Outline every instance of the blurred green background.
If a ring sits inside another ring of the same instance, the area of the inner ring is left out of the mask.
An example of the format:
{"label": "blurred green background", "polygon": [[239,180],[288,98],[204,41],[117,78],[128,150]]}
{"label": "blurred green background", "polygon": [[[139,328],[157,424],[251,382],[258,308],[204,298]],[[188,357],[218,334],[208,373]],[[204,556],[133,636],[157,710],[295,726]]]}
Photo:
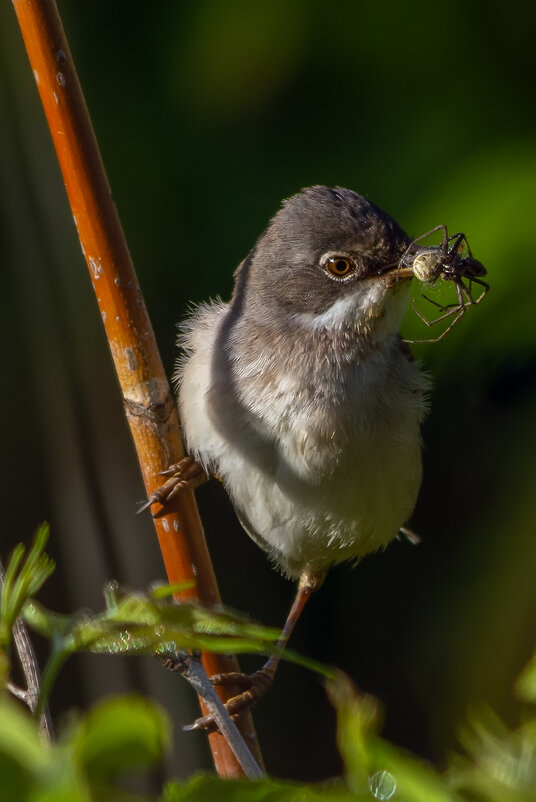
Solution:
{"label": "blurred green background", "polygon": [[[466,233],[475,256],[489,268],[490,294],[440,343],[413,347],[434,378],[431,413],[424,428],[425,478],[412,526],[423,538],[418,548],[398,541],[357,568],[334,570],[307,610],[292,644],[296,649],[347,670],[359,685],[385,701],[385,736],[438,762],[456,745],[456,733],[470,710],[484,701],[514,721],[511,685],[536,642],[535,444],[536,354],[533,202],[536,182],[533,34],[526,4],[453,0],[445,3],[284,0],[163,0],[153,4],[63,1],[60,8],[130,247],[168,371],[173,371],[175,326],[192,301],[231,293],[233,272],[283,198],[310,184],[344,185],[365,194],[416,236],[440,223]],[[0,6],[0,184],[3,297],[1,321],[3,375],[0,416],[4,471],[2,485],[2,555],[46,518],[52,525],[51,551],[59,567],[44,596],[58,610],[101,606],[101,587],[110,576],[130,586],[144,586],[164,574],[149,518],[133,515],[143,492],[98,315],[46,127],[10,3]],[[333,740],[333,716],[317,678],[285,665],[268,700],[258,706],[255,717],[268,768],[275,775],[314,780],[340,771]],[[54,698],[54,713],[133,686],[162,700],[177,723],[170,771],[182,776],[211,763],[201,735],[180,732],[195,713],[195,703],[180,681],[149,660],[78,656],[65,670]],[[269,624],[282,624],[293,590],[242,532],[221,487],[206,486],[197,492],[225,602]],[[409,312],[403,332],[424,336]]]}

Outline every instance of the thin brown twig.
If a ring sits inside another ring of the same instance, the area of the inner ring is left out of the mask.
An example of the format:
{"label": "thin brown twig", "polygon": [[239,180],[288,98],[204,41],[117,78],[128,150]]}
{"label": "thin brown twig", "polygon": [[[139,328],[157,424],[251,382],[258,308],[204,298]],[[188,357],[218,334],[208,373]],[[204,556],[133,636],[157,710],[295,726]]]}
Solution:
{"label": "thin brown twig", "polygon": [[[226,739],[241,765],[246,777],[251,780],[260,779],[265,776],[263,771],[255,759],[241,735],[235,722],[231,717],[217,694],[216,689],[209,679],[197,653],[186,655],[175,654],[169,658],[160,658],[165,667],[181,674],[189,683],[203,700],[210,716]],[[190,729],[188,726],[182,729]]]}
{"label": "thin brown twig", "polygon": [[[121,389],[127,418],[138,456],[148,497],[160,484],[159,473],[183,456],[176,410],[109,185],[70,50],[54,0],[13,0],[14,6],[58,158],[73,215],[101,314]],[[195,587],[182,595],[210,605],[220,603],[220,597],[193,494],[185,490],[164,508],[156,511],[154,521],[169,581],[174,584],[194,579]],[[209,738],[217,773],[225,777],[244,776],[237,760],[222,735],[213,732]],[[205,654],[202,660],[208,675],[238,670],[236,659],[228,656]],[[258,762],[262,762],[251,717],[244,715],[238,727]],[[224,701],[235,693],[234,688],[223,688],[217,690]]]}
{"label": "thin brown twig", "polygon": [[[18,618],[13,627],[13,637],[18,656],[27,685],[26,693],[28,697],[24,700],[33,714],[37,707],[40,689],[40,674],[37,661],[27,629],[23,621]],[[53,741],[54,733],[51,717],[47,706],[44,710],[39,722],[39,725],[42,733],[48,741]]]}
{"label": "thin brown twig", "polygon": [[[12,632],[16,651],[26,683],[26,689],[19,688],[12,682],[8,682],[7,687],[10,693],[23,701],[34,714],[36,710],[40,691],[40,674],[38,664],[33,647],[24,622],[19,617],[13,625]],[[39,723],[42,734],[49,741],[53,740],[54,735],[52,721],[47,707],[44,711]],[[5,569],[0,561],[0,588],[3,584],[5,577]]]}

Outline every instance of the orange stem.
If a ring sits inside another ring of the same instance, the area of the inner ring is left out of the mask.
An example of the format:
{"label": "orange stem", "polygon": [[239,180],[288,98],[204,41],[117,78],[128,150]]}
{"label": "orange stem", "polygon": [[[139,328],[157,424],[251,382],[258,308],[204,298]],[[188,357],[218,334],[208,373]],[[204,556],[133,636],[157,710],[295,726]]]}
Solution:
{"label": "orange stem", "polygon": [[[54,0],[12,0],[56,151],[81,245],[89,270],[122,392],[126,414],[137,452],[148,496],[161,484],[158,473],[183,457],[176,410],[107,178],[89,115],[59,14]],[[187,491],[180,494],[153,518],[170,584],[193,579],[195,587],[181,595],[213,606],[221,601],[193,493]],[[224,777],[242,777],[243,773],[227,743],[219,733],[210,735],[210,744],[217,773]],[[208,675],[238,670],[236,659],[207,653],[203,659]],[[258,760],[260,755],[251,717],[243,717],[240,730]],[[233,689],[222,689],[221,697],[224,701],[234,693]]]}

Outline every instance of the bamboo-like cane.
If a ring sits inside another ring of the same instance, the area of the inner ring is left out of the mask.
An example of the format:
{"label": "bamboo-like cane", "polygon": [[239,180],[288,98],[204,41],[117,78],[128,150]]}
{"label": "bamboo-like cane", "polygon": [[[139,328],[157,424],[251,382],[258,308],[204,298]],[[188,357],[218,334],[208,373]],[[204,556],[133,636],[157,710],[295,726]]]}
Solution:
{"label": "bamboo-like cane", "polygon": [[[148,496],[162,483],[158,473],[183,457],[176,410],[106,175],[88,112],[58,11],[54,0],[12,0],[56,151],[81,245],[89,270],[122,392],[126,414],[136,448]],[[196,588],[183,594],[212,606],[221,600],[193,494],[185,490],[153,518],[170,584],[194,579]],[[209,736],[215,767],[220,776],[229,778],[244,776],[227,742],[218,732]],[[236,659],[206,653],[203,662],[208,675],[238,670]],[[260,755],[250,715],[242,717],[240,728],[245,741],[260,762]],[[222,689],[220,695],[223,701],[233,694],[233,689]]]}

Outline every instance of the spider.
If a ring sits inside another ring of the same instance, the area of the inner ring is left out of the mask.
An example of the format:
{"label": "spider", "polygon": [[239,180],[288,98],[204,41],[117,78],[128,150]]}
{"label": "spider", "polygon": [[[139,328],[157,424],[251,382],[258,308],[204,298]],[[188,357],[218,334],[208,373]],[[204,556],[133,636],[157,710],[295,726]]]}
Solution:
{"label": "spider", "polygon": [[[411,306],[419,318],[429,327],[454,316],[447,328],[436,339],[414,340],[406,340],[411,343],[426,343],[437,342],[443,339],[463,316],[468,306],[479,304],[489,289],[489,285],[480,278],[488,273],[482,263],[473,257],[465,234],[459,232],[449,237],[446,225],[442,224],[437,226],[411,243],[399,261],[399,269],[411,269],[418,280],[431,286],[440,278],[445,281],[451,281],[455,284],[458,302],[446,305],[442,305],[423,294],[425,299],[439,308],[444,313],[429,322],[416,307],[414,301],[410,298]],[[437,246],[418,246],[417,243],[427,238],[440,229],[443,233],[442,243]],[[484,288],[479,296],[474,298],[472,292],[472,283]],[[464,257],[461,254],[465,245],[468,255]]]}

